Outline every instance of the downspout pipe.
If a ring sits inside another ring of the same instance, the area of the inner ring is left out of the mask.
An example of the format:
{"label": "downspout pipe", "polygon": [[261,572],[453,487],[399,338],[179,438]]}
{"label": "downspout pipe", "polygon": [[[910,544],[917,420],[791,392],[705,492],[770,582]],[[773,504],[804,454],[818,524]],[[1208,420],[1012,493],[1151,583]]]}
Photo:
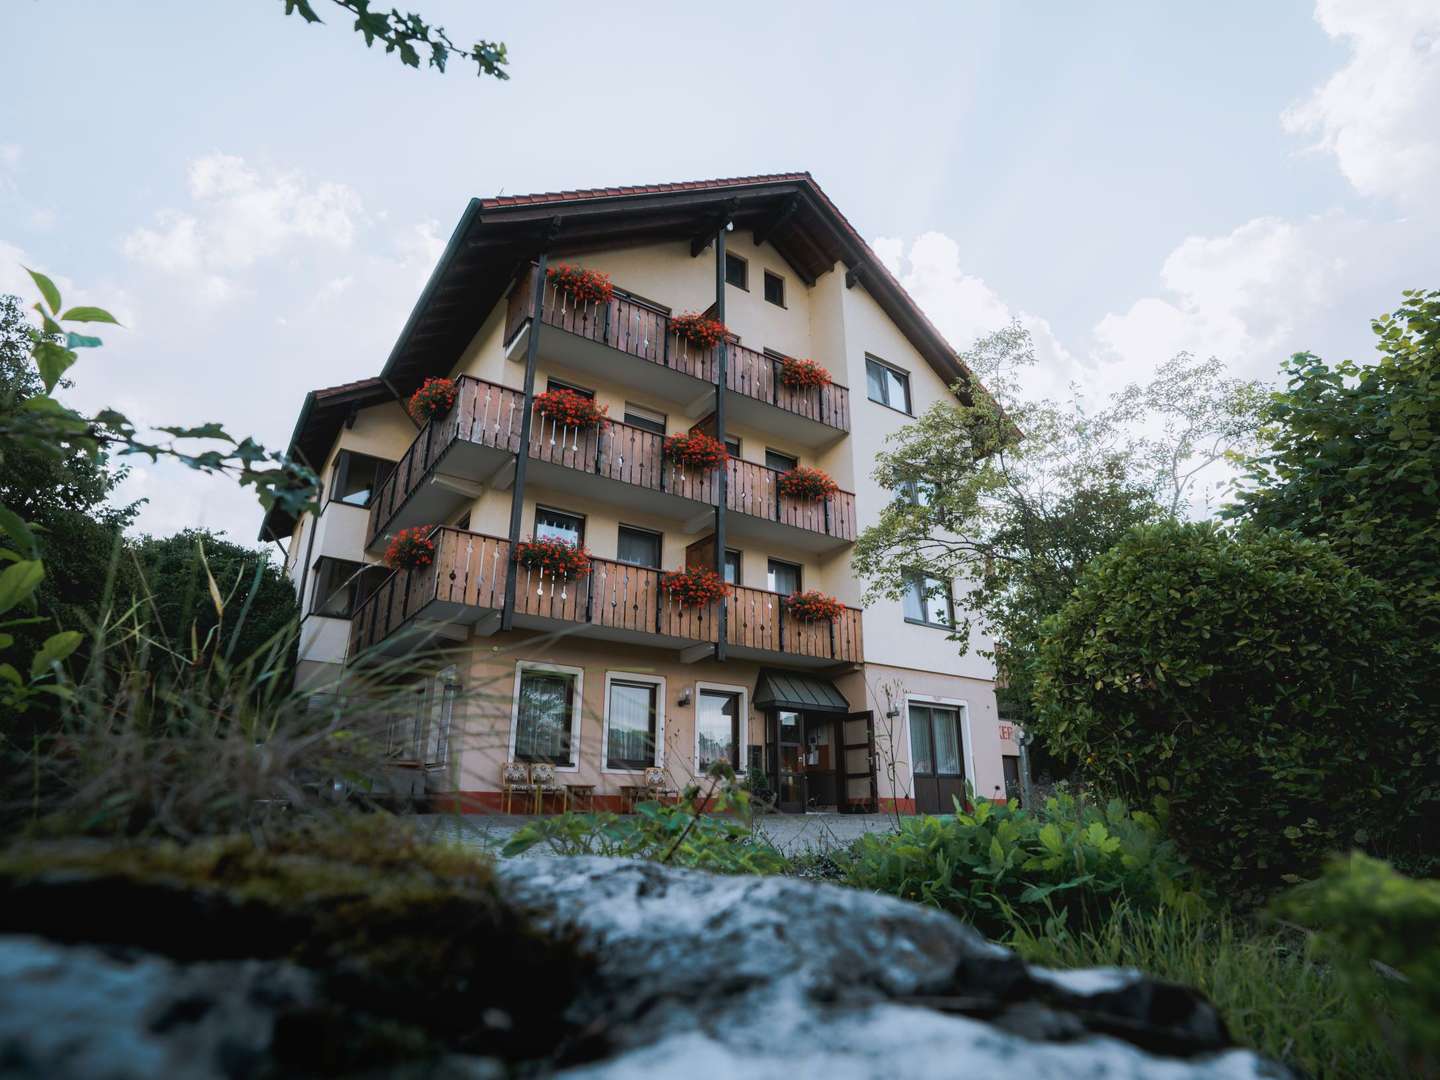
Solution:
{"label": "downspout pipe", "polygon": [[[719,470],[714,533],[714,570],[724,580],[726,556],[726,508],[728,500],[728,466]],[[728,374],[728,339],[723,333],[718,346],[716,396],[714,413],[715,423],[715,436],[723,447],[726,443],[726,405]],[[726,259],[726,237],[729,224],[727,219],[718,227],[715,244],[715,300],[716,318],[723,325],[725,321]],[[727,658],[728,605],[722,600],[719,605],[715,659],[722,662]]]}

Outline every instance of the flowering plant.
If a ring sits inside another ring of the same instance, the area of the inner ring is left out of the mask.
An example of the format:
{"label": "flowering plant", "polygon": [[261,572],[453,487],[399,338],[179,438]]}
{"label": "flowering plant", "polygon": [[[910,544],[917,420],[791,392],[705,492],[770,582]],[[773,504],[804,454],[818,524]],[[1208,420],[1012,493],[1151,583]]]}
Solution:
{"label": "flowering plant", "polygon": [[579,302],[607,303],[612,299],[614,290],[609,276],[602,272],[570,264],[561,264],[548,269],[547,277],[556,289],[569,295]]}
{"label": "flowering plant", "polygon": [[565,427],[583,428],[604,426],[609,407],[599,405],[592,399],[570,390],[558,388],[537,395],[534,400],[534,409],[540,415]]}
{"label": "flowering plant", "polygon": [[567,581],[587,575],[590,571],[590,555],[581,544],[554,538],[533,538],[517,544],[514,556],[515,561],[529,569],[539,570],[557,580]]}
{"label": "flowering plant", "polygon": [[786,611],[795,619],[806,622],[834,621],[844,613],[845,607],[839,600],[817,590],[810,590],[795,593],[786,597],[783,602]]}
{"label": "flowering plant", "polygon": [[730,594],[732,588],[713,569],[702,566],[692,566],[683,570],[668,572],[661,577],[661,588],[665,593],[685,607],[702,607],[719,600]]}
{"label": "flowering plant", "polygon": [[457,391],[456,384],[451,379],[430,377],[410,397],[407,408],[411,416],[418,422],[422,424],[445,414],[453,406]]}
{"label": "flowering plant", "polygon": [[780,372],[780,380],[786,386],[793,389],[820,388],[830,385],[832,381],[829,371],[817,362],[809,359],[801,359],[785,358],[782,362]]}
{"label": "flowering plant", "polygon": [[435,544],[429,535],[434,527],[426,525],[400,530],[392,539],[384,554],[384,564],[393,569],[413,570],[428,566],[433,562],[435,551]]}
{"label": "flowering plant", "polygon": [[728,460],[729,454],[724,444],[717,439],[703,432],[696,431],[686,434],[675,434],[664,439],[663,450],[665,457],[675,465],[695,467],[706,470],[721,467]]}
{"label": "flowering plant", "polygon": [[778,485],[781,495],[818,500],[824,499],[835,494],[840,490],[838,484],[827,474],[821,470],[804,466],[798,466],[781,476]]}
{"label": "flowering plant", "polygon": [[728,331],[723,323],[694,312],[689,312],[671,317],[671,328],[677,337],[690,343],[708,348],[717,345],[724,338]]}

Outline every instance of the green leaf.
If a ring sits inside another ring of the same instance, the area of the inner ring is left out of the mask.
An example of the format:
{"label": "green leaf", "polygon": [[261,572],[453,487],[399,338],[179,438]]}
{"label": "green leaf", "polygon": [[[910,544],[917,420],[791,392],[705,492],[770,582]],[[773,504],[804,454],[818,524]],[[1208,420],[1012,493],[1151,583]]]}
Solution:
{"label": "green leaf", "polygon": [[45,341],[37,344],[33,351],[33,356],[45,387],[47,394],[53,389],[68,368],[78,359],[75,353],[53,342]]}
{"label": "green leaf", "polygon": [[0,650],[8,648],[14,643],[14,636],[7,633],[0,633]]}
{"label": "green leaf", "polygon": [[74,652],[83,640],[83,635],[76,631],[62,631],[48,638],[32,659],[31,668],[32,678],[37,678],[48,671],[52,665],[64,660]]}
{"label": "green leaf", "polygon": [[39,585],[44,576],[44,567],[40,561],[27,560],[13,564],[0,573],[0,614],[10,610],[29,597]]}
{"label": "green leaf", "polygon": [[113,315],[101,308],[92,306],[78,306],[70,309],[60,316],[61,320],[76,322],[101,322],[120,325]]}
{"label": "green leaf", "polygon": [[18,687],[23,685],[23,680],[18,670],[12,665],[8,663],[0,664],[0,678]]}
{"label": "green leaf", "polygon": [[1059,853],[1063,848],[1063,842],[1060,830],[1054,823],[1048,823],[1038,832],[1038,838],[1047,850]]}
{"label": "green leaf", "polygon": [[26,267],[25,268],[40,290],[44,298],[49,305],[52,313],[58,313],[61,305],[61,296],[59,290],[48,276]]}
{"label": "green leaf", "polygon": [[25,521],[7,507],[0,503],[0,530],[10,537],[16,546],[27,559],[39,560],[39,548],[33,533]]}
{"label": "green leaf", "polygon": [[68,332],[66,338],[66,347],[70,349],[85,348],[94,348],[101,347],[103,343],[101,339],[97,337],[80,335],[73,332]]}

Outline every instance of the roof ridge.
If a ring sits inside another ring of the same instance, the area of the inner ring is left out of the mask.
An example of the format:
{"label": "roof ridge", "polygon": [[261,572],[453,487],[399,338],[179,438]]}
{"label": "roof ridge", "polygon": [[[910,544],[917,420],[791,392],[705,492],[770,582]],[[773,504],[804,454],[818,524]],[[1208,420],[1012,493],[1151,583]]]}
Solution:
{"label": "roof ridge", "polygon": [[594,198],[615,197],[636,194],[655,194],[677,191],[701,190],[716,187],[804,180],[814,181],[808,171],[761,174],[734,177],[644,184],[617,185],[595,188],[572,189],[513,195],[500,195],[480,200],[482,207],[495,207]]}

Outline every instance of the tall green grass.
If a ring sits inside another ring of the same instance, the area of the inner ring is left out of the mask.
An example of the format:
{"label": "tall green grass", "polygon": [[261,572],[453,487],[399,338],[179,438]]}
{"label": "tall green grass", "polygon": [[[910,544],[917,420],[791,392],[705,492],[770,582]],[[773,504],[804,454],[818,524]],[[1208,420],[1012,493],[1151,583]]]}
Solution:
{"label": "tall green grass", "polygon": [[1006,943],[1033,963],[1060,968],[1107,966],[1136,968],[1154,977],[1191,986],[1206,995],[1220,1011],[1233,1037],[1239,1042],[1318,1078],[1400,1078],[1409,1076],[1382,1039],[1362,1033],[1365,1010],[1387,1009],[1383,981],[1377,976],[1367,995],[1354,996],[1334,971],[1308,956],[1303,932],[1246,922],[1227,915],[1194,915],[1168,910],[1140,914],[1122,906],[1094,930],[1038,936],[1020,927]]}

